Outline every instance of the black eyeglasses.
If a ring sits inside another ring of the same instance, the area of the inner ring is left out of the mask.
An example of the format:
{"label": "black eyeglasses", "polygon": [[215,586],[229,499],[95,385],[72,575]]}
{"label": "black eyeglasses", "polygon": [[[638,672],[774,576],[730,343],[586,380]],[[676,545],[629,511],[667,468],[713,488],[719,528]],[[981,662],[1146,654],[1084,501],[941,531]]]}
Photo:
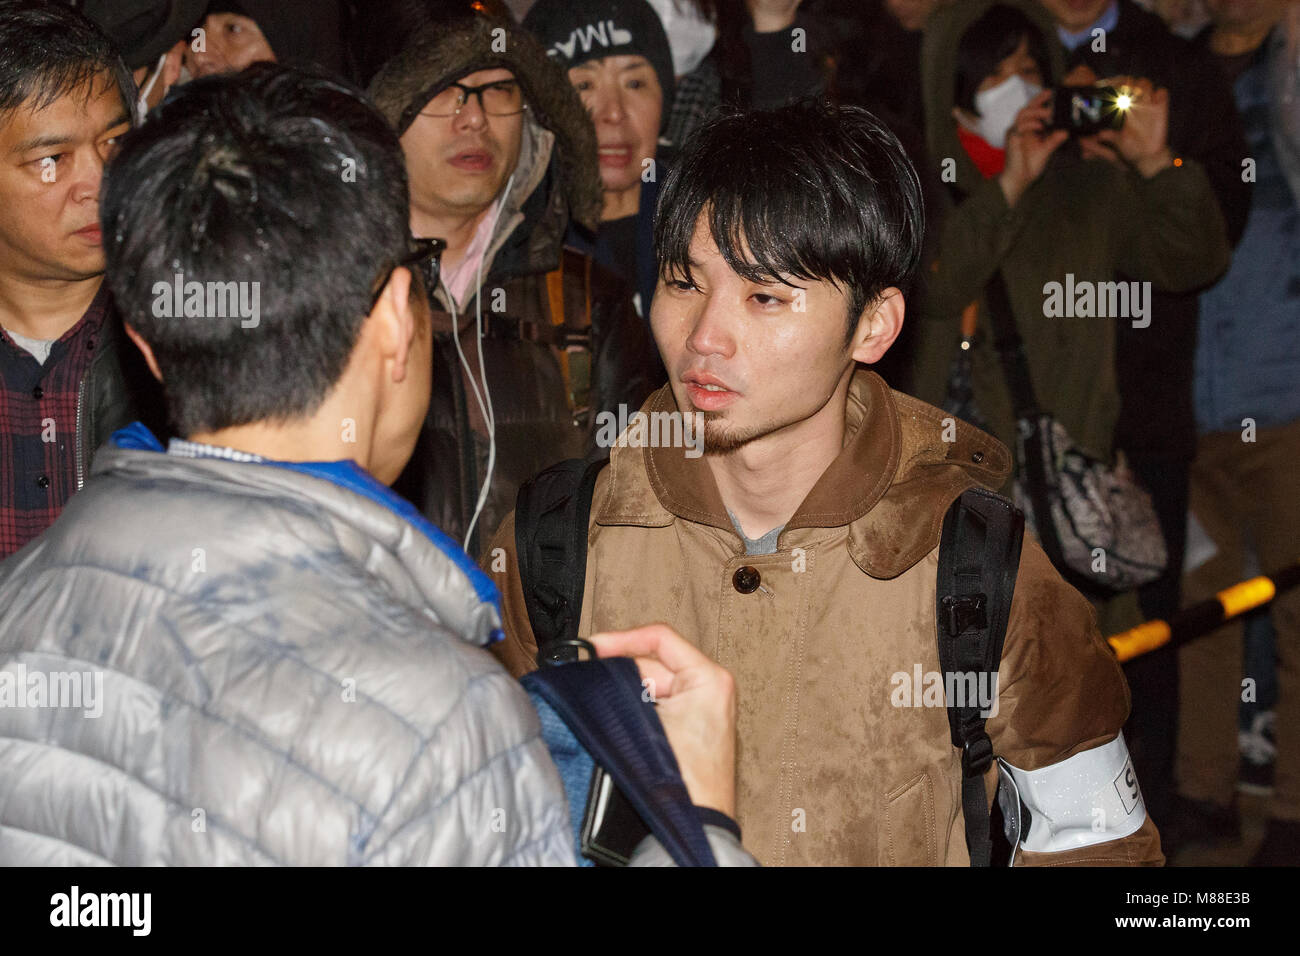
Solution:
{"label": "black eyeglasses", "polygon": [[419,111],[424,115],[442,118],[458,115],[473,95],[478,97],[480,106],[486,115],[506,116],[519,114],[526,109],[521,88],[516,80],[500,80],[474,87],[452,82]]}
{"label": "black eyeglasses", "polygon": [[408,253],[386,268],[372,295],[369,312],[373,312],[384,289],[395,270],[400,267],[408,268],[419,274],[424,283],[427,295],[431,295],[438,285],[440,278],[440,257],[446,246],[446,242],[438,238],[408,237]]}

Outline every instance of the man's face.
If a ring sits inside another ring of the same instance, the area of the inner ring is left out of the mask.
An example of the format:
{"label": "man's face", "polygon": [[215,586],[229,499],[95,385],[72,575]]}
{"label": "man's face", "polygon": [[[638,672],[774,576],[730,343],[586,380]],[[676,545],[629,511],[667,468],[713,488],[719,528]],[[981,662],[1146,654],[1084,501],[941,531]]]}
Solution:
{"label": "man's face", "polygon": [[725,453],[788,428],[796,428],[821,414],[853,370],[853,357],[845,343],[847,303],[843,294],[829,281],[792,280],[802,296],[788,285],[755,283],[736,274],[724,260],[711,237],[705,215],[698,218],[690,248],[693,287],[681,277],[660,280],[651,309],[651,325],[680,411],[705,413],[705,454]]}
{"label": "man's face", "polygon": [[1101,17],[1112,0],[1039,0],[1052,15],[1059,26],[1072,33],[1077,33],[1092,25]]}
{"label": "man's face", "polygon": [[640,187],[643,159],[655,157],[662,115],[663,93],[654,70],[646,58],[639,55],[618,55],[590,61],[568,70],[570,82],[579,93],[593,120],[596,129],[602,182],[606,191],[620,192]]}
{"label": "man's face", "polygon": [[81,280],[103,273],[105,266],[98,215],[100,185],[104,166],[116,146],[116,139],[129,130],[128,112],[112,76],[104,71],[88,85],[64,95],[45,108],[34,111],[25,104],[0,117],[0,271],[33,279]]}
{"label": "man's face", "polygon": [[193,78],[220,73],[237,72],[256,62],[276,62],[276,57],[269,43],[256,21],[246,16],[232,13],[222,13],[206,16],[202,26],[202,43],[195,37],[186,47],[184,62]]}
{"label": "man's face", "polygon": [[[409,177],[414,212],[437,217],[478,215],[494,201],[518,163],[525,113],[501,116],[486,114],[478,96],[470,96],[458,114],[439,116],[430,114],[428,104],[401,137]],[[514,82],[513,74],[507,69],[494,68],[475,72],[459,78],[458,82],[467,87]]]}

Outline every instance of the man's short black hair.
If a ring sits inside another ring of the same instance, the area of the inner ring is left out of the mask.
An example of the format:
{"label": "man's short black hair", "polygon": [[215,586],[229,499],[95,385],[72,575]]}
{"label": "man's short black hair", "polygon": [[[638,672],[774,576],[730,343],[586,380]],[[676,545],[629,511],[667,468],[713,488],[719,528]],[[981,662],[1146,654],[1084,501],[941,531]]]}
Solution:
{"label": "man's short black hair", "polygon": [[109,38],[95,23],[63,3],[32,0],[0,0],[0,118],[25,104],[34,111],[47,107],[63,96],[85,90],[88,99],[97,92],[93,83],[101,74],[108,73],[110,82],[118,88],[127,116],[134,116],[136,85]]}
{"label": "man's short black hair", "polygon": [[730,268],[751,281],[780,281],[784,278],[830,281],[844,293],[848,306],[846,345],[864,309],[891,285],[907,291],[917,271],[925,219],[918,176],[895,135],[867,109],[805,100],[775,110],[728,114],[705,124],[688,139],[664,183],[656,214],[655,247],[661,276],[691,279],[689,246],[700,214],[706,214],[712,238]]}
{"label": "man's short black hair", "polygon": [[[101,211],[109,283],[121,313],[152,348],[163,376],[172,424],[181,436],[259,421],[283,422],[313,414],[342,374],[379,284],[408,251],[408,188],[402,153],[396,134],[359,92],[343,82],[270,64],[256,64],[242,73],[202,78],[185,85],[127,137],[106,172]],[[246,328],[240,317],[167,317],[174,309],[155,292],[155,284],[173,285],[178,274],[185,283],[258,283],[260,323]]]}
{"label": "man's short black hair", "polygon": [[1003,4],[995,4],[966,28],[958,42],[954,88],[954,105],[979,116],[974,100],[979,84],[995,73],[1000,62],[1013,54],[1022,41],[1027,40],[1027,51],[1037,64],[1045,82],[1049,82],[1050,60],[1047,46],[1041,31],[1024,11]]}

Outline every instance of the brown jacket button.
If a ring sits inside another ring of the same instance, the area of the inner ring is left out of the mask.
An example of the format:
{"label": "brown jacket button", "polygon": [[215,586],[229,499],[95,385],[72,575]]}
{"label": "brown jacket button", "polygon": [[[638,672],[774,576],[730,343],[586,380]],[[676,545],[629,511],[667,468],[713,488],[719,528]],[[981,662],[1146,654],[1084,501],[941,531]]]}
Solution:
{"label": "brown jacket button", "polygon": [[761,579],[759,571],[751,566],[745,566],[738,569],[733,576],[733,584],[736,590],[743,594],[749,594],[758,589]]}

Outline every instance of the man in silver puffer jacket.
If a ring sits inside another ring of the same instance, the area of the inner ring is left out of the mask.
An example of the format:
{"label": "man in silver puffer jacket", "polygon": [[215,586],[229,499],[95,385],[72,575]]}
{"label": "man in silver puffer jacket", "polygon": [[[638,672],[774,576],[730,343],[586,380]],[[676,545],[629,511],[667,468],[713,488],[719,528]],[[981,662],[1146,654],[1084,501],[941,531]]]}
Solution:
{"label": "man in silver puffer jacket", "polygon": [[[196,80],[126,139],[107,176],[101,211],[111,284],[135,342],[166,389],[175,438],[165,448],[142,424],[121,431],[96,459],[91,479],[52,528],[0,566],[0,864],[348,864],[572,864],[575,858],[565,795],[527,695],[482,648],[501,634],[496,589],[459,548],[389,489],[415,444],[430,393],[432,334],[420,276],[432,250],[408,244],[407,187],[398,141],[380,116],[347,87],[267,65],[238,76]],[[701,762],[679,747],[678,756],[694,802],[729,812],[730,773],[695,773]],[[701,661],[726,704],[693,714],[730,740],[725,709],[735,705],[726,671]],[[722,863],[753,863],[730,833],[710,826],[710,843]],[[663,849],[647,837],[633,863],[663,863]]]}

